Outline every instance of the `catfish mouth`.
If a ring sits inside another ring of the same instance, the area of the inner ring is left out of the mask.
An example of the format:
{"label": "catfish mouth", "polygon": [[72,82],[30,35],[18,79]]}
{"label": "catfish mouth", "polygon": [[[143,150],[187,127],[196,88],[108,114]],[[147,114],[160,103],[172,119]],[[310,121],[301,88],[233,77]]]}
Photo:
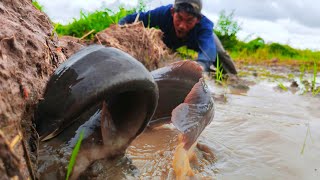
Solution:
{"label": "catfish mouth", "polygon": [[150,99],[152,98],[152,93],[145,91],[127,91],[113,96],[104,102],[102,107],[101,118],[101,133],[104,145],[116,150],[125,150],[129,145],[133,139],[134,139],[144,130],[153,114],[153,112],[149,112],[148,110],[152,109],[153,104],[150,103]]}

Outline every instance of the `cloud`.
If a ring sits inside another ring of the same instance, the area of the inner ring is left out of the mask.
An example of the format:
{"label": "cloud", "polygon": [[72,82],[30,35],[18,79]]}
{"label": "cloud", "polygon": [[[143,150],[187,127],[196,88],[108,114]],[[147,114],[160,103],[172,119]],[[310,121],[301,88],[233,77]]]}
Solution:
{"label": "cloud", "polygon": [[281,19],[290,19],[298,22],[303,25],[311,27],[320,27],[320,6],[316,5],[314,1],[310,0],[248,0],[243,0],[239,1],[229,0],[217,0],[215,1],[208,1],[210,2],[203,1],[208,5],[204,6],[206,11],[215,12],[219,12],[222,10],[230,11],[235,10],[237,15],[246,18],[253,18],[263,20],[275,21]]}
{"label": "cloud", "polygon": [[98,9],[107,8],[113,10],[117,10],[120,5],[126,7],[131,7],[136,6],[138,0],[127,1],[125,0],[75,0],[71,1],[65,0],[57,0],[53,1],[43,0],[38,0],[40,4],[44,6],[44,10],[53,21],[65,24],[72,21],[74,17],[75,18],[79,18],[80,16],[80,11],[90,12]]}

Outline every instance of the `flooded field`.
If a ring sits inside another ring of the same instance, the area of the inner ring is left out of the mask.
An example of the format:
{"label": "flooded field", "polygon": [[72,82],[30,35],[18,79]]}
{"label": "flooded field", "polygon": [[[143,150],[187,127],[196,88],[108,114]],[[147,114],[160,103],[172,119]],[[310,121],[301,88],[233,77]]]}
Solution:
{"label": "flooded field", "polygon": [[[278,82],[271,79],[260,80],[259,76],[256,78],[249,77],[255,84],[249,86],[248,91],[242,94],[233,94],[228,88],[227,98],[225,104],[216,100],[216,115],[214,120],[202,135],[202,141],[211,146],[217,158],[214,166],[219,172],[215,174],[218,179],[320,179],[320,134],[319,130],[320,126],[320,100],[319,95],[314,97],[309,94],[299,95],[300,90],[294,91],[285,91],[278,87]],[[290,81],[282,80],[286,84],[291,84]],[[212,82],[212,89],[218,89]]]}
{"label": "flooded field", "polygon": [[[190,166],[195,176],[186,179],[305,179],[315,180],[320,178],[320,94],[313,96],[310,92],[304,93],[305,86],[299,80],[299,73],[292,72],[288,79],[288,69],[268,69],[255,67],[241,71],[240,78],[224,85],[218,85],[211,79],[208,84],[213,93],[216,110],[214,120],[204,131],[200,137],[199,142],[190,156]],[[148,129],[134,141],[127,150],[125,157],[121,157],[110,160],[100,160],[91,165],[90,171],[83,175],[83,179],[176,179],[176,174],[172,165],[176,148],[178,144],[178,132],[171,124],[153,129]],[[41,163],[41,153],[40,154],[40,168],[42,172],[48,171],[44,158]],[[183,162],[178,169],[186,171]],[[310,79],[307,75],[304,79]],[[319,87],[319,81],[315,84]]]}

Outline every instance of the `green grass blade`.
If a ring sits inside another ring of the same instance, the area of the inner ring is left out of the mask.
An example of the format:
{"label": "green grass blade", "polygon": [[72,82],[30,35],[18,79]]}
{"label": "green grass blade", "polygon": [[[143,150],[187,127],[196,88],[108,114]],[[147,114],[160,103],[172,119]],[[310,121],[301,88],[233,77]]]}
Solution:
{"label": "green grass blade", "polygon": [[66,180],[68,180],[70,176],[74,166],[76,159],[77,156],[80,149],[81,143],[84,135],[84,131],[82,130],[80,134],[79,138],[72,152],[72,153],[68,167],[67,173]]}
{"label": "green grass blade", "polygon": [[287,87],[282,84],[284,83],[279,82],[278,84],[278,88],[279,86],[282,90],[287,91],[288,91],[288,88]]}
{"label": "green grass blade", "polygon": [[223,78],[223,72],[222,63],[220,63],[219,57],[217,53],[217,63],[216,72],[216,76],[215,77],[216,81],[221,82],[222,82]]}

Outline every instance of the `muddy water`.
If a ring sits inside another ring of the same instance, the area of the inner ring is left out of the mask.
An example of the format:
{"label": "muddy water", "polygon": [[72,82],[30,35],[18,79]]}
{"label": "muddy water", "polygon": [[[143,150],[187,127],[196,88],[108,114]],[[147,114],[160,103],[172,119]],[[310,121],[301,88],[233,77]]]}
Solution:
{"label": "muddy water", "polygon": [[[314,97],[309,93],[302,94],[303,87],[290,87],[293,80],[298,79],[299,73],[292,73],[297,77],[288,78],[279,78],[263,77],[256,73],[256,68],[254,71],[246,70],[246,75],[228,85],[217,85],[213,80],[209,80],[209,85],[212,90],[215,101],[216,113],[213,121],[204,131],[200,137],[198,145],[194,149],[194,153],[190,158],[190,165],[195,175],[189,179],[311,179],[320,180],[320,94]],[[93,164],[88,172],[82,175],[88,179],[106,179],[110,178],[123,179],[175,179],[175,172],[172,166],[175,150],[178,144],[178,133],[172,125],[165,126],[147,130],[135,140],[127,150],[125,158],[121,157],[110,160],[102,160]],[[278,87],[279,82],[288,87],[289,91],[285,91]],[[285,75],[282,70],[276,71],[271,70],[271,74]]]}
{"label": "muddy water", "polygon": [[[209,84],[216,100],[216,112],[214,120],[205,130],[201,136],[199,142],[207,147],[216,157],[213,161],[203,159],[204,150],[196,148],[198,158],[197,163],[191,162],[196,175],[194,179],[316,179],[320,179],[320,95],[314,97],[309,93],[302,95],[300,89],[290,88],[291,80],[250,76],[250,72],[247,76],[241,78],[242,82],[225,86],[216,85],[212,80]],[[173,140],[177,137],[170,130],[164,131],[158,128],[158,131],[149,132],[141,135],[128,150],[128,154],[141,173],[140,178],[151,178],[170,179],[175,176],[171,167],[173,150],[177,143]],[[290,90],[285,91],[278,87],[280,81]],[[281,72],[271,72],[280,76]]]}
{"label": "muddy water", "polygon": [[264,81],[250,87],[246,95],[239,95],[227,94],[227,103],[217,103],[217,107],[215,121],[205,131],[202,135],[202,140],[212,147],[217,158],[215,165],[219,172],[215,175],[220,179],[320,179],[320,110],[319,97],[301,96],[293,94],[290,92],[278,92],[273,89],[278,85]]}

